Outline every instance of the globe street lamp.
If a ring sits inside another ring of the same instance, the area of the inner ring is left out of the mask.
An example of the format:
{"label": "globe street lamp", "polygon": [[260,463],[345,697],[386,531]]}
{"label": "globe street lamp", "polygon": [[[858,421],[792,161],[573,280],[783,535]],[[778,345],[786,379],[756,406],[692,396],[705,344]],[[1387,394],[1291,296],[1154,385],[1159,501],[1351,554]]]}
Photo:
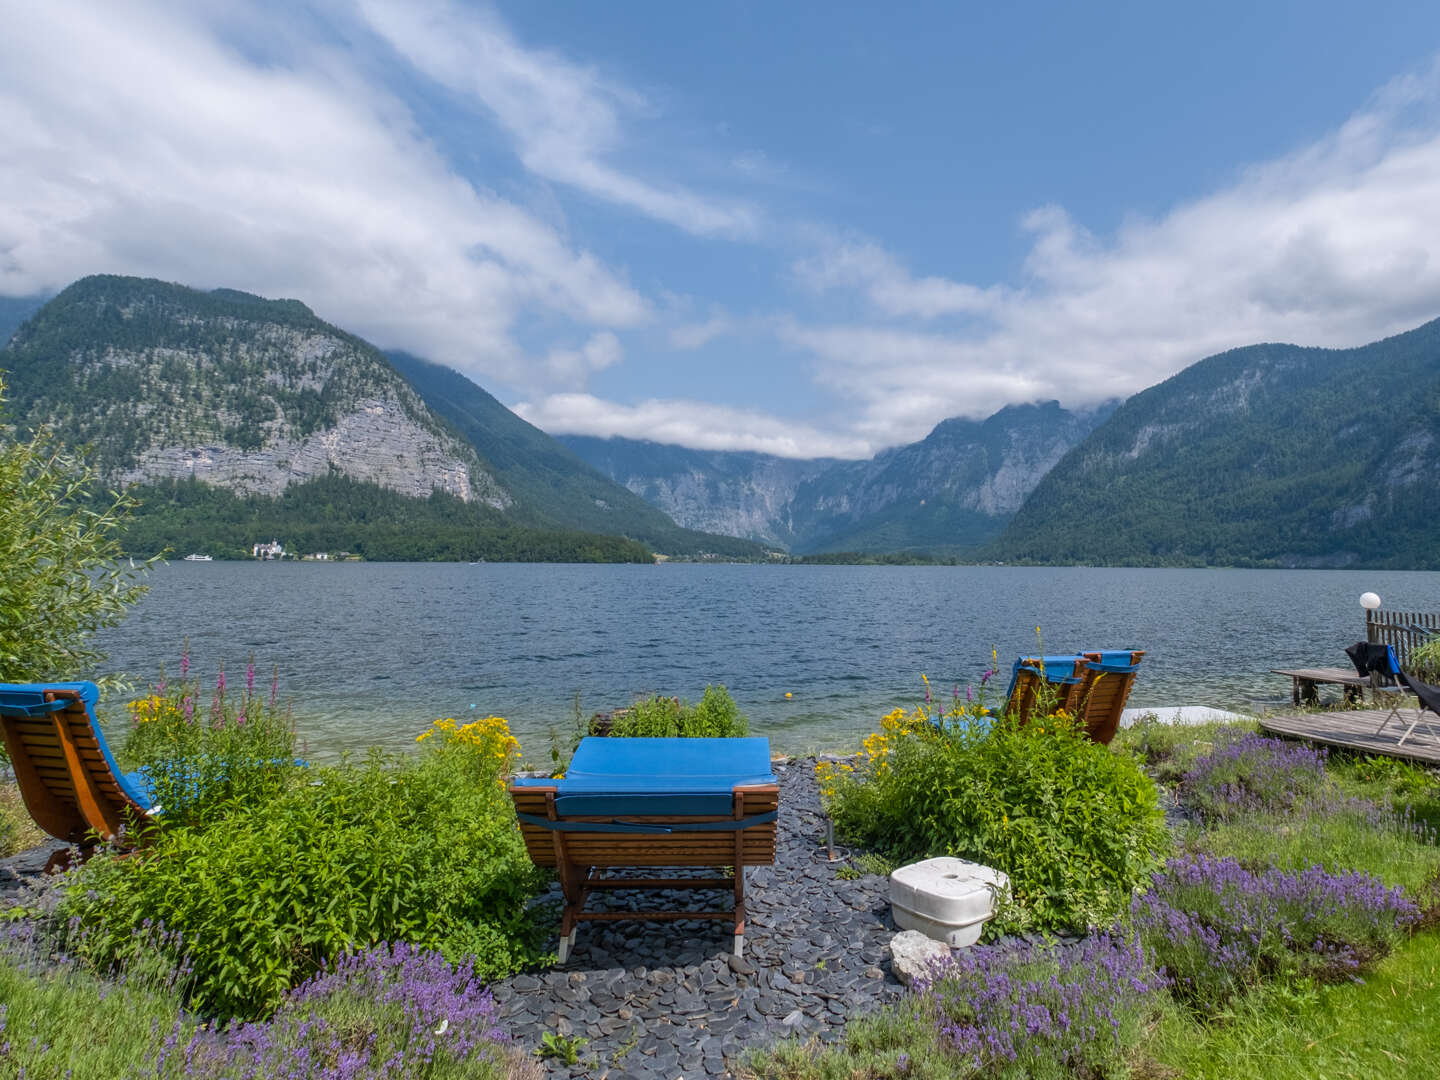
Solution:
{"label": "globe street lamp", "polygon": [[1359,603],[1365,611],[1366,625],[1366,641],[1375,641],[1372,631],[1372,625],[1375,611],[1381,607],[1381,598],[1375,592],[1367,591],[1360,596]]}

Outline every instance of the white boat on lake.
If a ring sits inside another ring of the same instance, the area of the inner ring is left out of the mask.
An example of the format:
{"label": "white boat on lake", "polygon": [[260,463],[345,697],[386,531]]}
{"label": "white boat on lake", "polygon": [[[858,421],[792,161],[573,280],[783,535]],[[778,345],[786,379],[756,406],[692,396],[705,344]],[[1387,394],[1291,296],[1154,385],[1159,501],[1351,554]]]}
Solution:
{"label": "white boat on lake", "polygon": [[194,562],[206,562],[213,561],[213,556],[205,554],[192,553],[184,557],[183,561]]}

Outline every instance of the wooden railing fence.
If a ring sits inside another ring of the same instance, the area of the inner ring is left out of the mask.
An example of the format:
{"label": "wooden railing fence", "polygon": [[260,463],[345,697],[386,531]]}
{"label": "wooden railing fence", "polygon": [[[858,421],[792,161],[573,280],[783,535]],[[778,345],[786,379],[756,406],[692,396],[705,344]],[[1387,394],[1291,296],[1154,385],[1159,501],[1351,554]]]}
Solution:
{"label": "wooden railing fence", "polygon": [[1440,614],[1428,613],[1412,613],[1378,610],[1366,612],[1366,629],[1368,642],[1393,645],[1402,668],[1408,668],[1411,651],[1426,641],[1433,635],[1440,634]]}

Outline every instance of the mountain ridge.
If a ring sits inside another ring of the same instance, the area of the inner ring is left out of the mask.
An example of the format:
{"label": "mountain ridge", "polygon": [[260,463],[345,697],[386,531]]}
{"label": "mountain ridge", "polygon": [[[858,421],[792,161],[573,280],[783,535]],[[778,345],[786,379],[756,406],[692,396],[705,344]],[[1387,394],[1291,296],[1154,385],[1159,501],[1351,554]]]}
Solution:
{"label": "mountain ridge", "polygon": [[1050,467],[1114,405],[1083,413],[1068,411],[1054,401],[1010,406],[979,422],[956,417],[939,423],[922,441],[885,450],[870,460],[787,459],[746,451],[705,451],[639,440],[562,435],[556,437],[611,478],[663,508],[681,523],[740,533],[787,546],[796,553],[926,550],[949,555],[997,537],[1024,497]]}
{"label": "mountain ridge", "polygon": [[1062,459],[1037,488],[985,556],[1010,561],[1074,562],[1119,565],[1228,565],[1440,568],[1431,518],[1440,495],[1440,324],[1440,318],[1401,334],[1345,350],[1274,344],[1252,345],[1208,357],[1129,399]]}

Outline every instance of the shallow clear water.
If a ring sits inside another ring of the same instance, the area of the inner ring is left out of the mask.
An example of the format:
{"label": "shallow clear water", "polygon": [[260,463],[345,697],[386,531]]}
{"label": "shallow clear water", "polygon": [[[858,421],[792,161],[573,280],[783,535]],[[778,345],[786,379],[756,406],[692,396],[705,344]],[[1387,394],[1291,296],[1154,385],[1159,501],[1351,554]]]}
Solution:
{"label": "shallow clear water", "polygon": [[[1360,593],[1378,591],[1389,609],[1440,610],[1440,573],[979,567],[858,567],[673,564],[649,566],[175,562],[154,571],[151,592],[120,626],[99,638],[115,669],[148,681],[163,661],[173,678],[185,638],[190,640],[193,672],[211,681],[222,659],[233,685],[253,652],[265,683],[275,663],[311,754],[322,757],[375,744],[402,749],[436,717],[496,714],[507,717],[530,758],[545,757],[549,729],[571,730],[576,692],[585,716],[654,691],[697,700],[708,682],[726,684],[750,719],[752,730],[787,752],[853,745],[884,711],[923,696],[922,671],[938,691],[977,682],[995,646],[1005,673],[1018,653],[1035,651],[1038,625],[1048,652],[1140,647],[1148,652],[1131,700],[1132,705],[1225,704],[1288,700],[1289,680],[1267,673],[1271,667],[1346,663],[1342,648],[1365,635]],[[105,715],[112,726],[123,715],[112,704]]]}

